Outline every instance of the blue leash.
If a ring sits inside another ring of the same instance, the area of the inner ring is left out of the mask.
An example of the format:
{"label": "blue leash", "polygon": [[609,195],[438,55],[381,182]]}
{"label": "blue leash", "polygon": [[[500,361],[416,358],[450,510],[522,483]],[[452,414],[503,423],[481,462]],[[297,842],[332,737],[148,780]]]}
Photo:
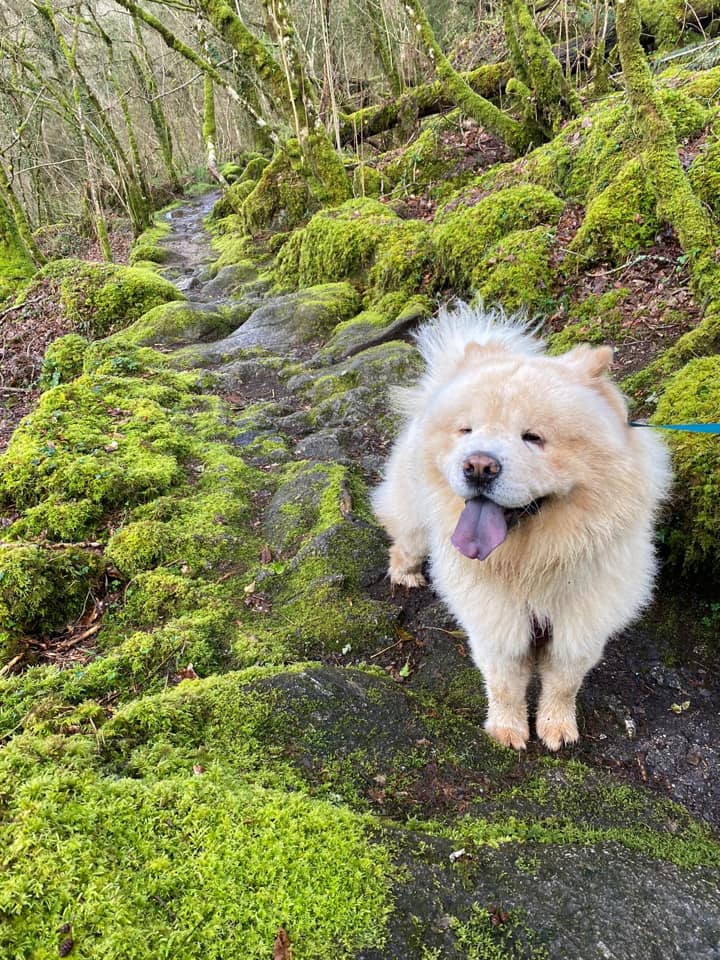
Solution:
{"label": "blue leash", "polygon": [[665,424],[655,424],[639,421],[629,421],[629,426],[634,427],[648,427],[662,429],[711,434],[720,434],[720,423],[703,423],[693,424],[694,423],[664,425]]}

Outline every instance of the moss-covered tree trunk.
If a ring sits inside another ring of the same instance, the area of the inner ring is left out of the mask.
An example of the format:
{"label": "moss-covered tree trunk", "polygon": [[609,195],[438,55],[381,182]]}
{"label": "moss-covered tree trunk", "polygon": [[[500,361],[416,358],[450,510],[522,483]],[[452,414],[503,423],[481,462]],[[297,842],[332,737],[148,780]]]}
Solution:
{"label": "moss-covered tree trunk", "polygon": [[508,84],[508,92],[514,95],[521,101],[526,124],[531,132],[537,126],[543,139],[556,134],[565,120],[578,114],[580,106],[577,92],[571,87],[555,54],[550,43],[537,27],[524,0],[503,0],[503,17],[508,48],[514,76]]}
{"label": "moss-covered tree trunk", "polygon": [[226,188],[229,184],[218,168],[216,153],[216,127],[214,85],[211,77],[204,75],[204,104],[202,134],[205,147],[205,158],[208,171],[214,180],[222,186]]}
{"label": "moss-covered tree trunk", "polygon": [[[341,143],[350,143],[383,133],[404,122],[406,117],[420,118],[452,109],[454,102],[448,95],[441,80],[436,80],[407,90],[399,97],[388,102],[366,107],[350,114],[341,115],[340,132]],[[511,76],[510,62],[503,61],[495,64],[484,65],[469,72],[460,74],[474,92],[486,99],[493,101],[497,99]]]}
{"label": "moss-covered tree trunk", "polygon": [[615,0],[617,38],[625,86],[645,150],[646,173],[653,188],[659,217],[672,225],[685,252],[690,255],[690,264],[695,288],[702,298],[720,301],[720,265],[717,261],[718,237],[714,224],[690,184],[680,163],[675,133],[656,88],[640,41],[641,25],[638,0]]}
{"label": "moss-covered tree trunk", "polygon": [[12,294],[17,284],[34,273],[35,267],[31,254],[18,230],[12,210],[6,199],[4,192],[0,183],[0,304],[7,296]]}
{"label": "moss-covered tree trunk", "polygon": [[200,6],[216,29],[243,60],[249,65],[274,101],[278,111],[296,132],[303,160],[309,173],[319,186],[319,194],[325,204],[340,203],[351,195],[350,181],[343,164],[315,113],[314,97],[309,80],[306,76],[294,40],[294,32],[286,6],[277,0],[266,0],[265,5],[268,17],[276,32],[282,59],[282,65],[273,58],[266,47],[248,30],[230,6],[222,0],[198,0]]}
{"label": "moss-covered tree trunk", "polygon": [[20,240],[25,256],[29,256],[33,263],[37,265],[43,264],[45,260],[33,236],[32,228],[22,204],[18,200],[3,164],[0,161],[0,195],[5,207],[9,210],[15,225],[15,230]]}
{"label": "moss-covered tree trunk", "polygon": [[427,54],[432,62],[450,100],[466,114],[500,139],[516,154],[522,153],[532,142],[532,136],[526,128],[501,110],[493,103],[475,92],[461,74],[454,69],[442,50],[436,38],[419,0],[405,0],[405,8],[412,21]]}

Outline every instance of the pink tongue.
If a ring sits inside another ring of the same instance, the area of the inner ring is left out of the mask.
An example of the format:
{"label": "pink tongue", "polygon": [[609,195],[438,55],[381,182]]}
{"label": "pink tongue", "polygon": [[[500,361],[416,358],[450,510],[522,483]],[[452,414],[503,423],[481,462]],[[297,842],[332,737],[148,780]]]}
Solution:
{"label": "pink tongue", "polygon": [[467,500],[450,541],[462,554],[471,559],[485,560],[491,552],[505,540],[507,533],[507,526],[503,508],[482,496]]}

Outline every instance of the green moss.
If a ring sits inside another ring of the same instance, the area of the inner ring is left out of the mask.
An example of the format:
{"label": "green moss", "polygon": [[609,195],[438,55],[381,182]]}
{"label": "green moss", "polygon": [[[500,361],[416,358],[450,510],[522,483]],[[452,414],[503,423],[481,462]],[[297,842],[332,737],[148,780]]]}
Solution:
{"label": "green moss", "polygon": [[602,344],[621,340],[625,333],[622,323],[622,315],[617,305],[629,294],[628,288],[617,288],[602,294],[592,294],[572,309],[570,315],[575,322],[568,323],[563,329],[548,338],[548,352],[553,355],[558,355],[566,352],[580,343]]}
{"label": "green moss", "polygon": [[715,132],[713,138],[709,140],[702,152],[696,157],[688,171],[688,177],[694,191],[703,203],[709,206],[716,218],[720,213],[720,140]]}
{"label": "green moss", "polygon": [[233,161],[229,161],[221,165],[219,172],[226,181],[231,184],[238,180],[242,174],[244,168],[242,164]]}
{"label": "green moss", "polygon": [[263,170],[267,167],[270,162],[268,158],[259,154],[255,154],[250,158],[245,166],[240,179],[243,181],[258,181]]}
{"label": "green moss", "polygon": [[46,635],[51,631],[60,629],[81,615],[89,598],[90,593],[104,566],[97,556],[90,551],[72,548],[52,550],[28,544],[19,544],[0,547],[0,648],[5,655],[12,651],[12,644],[24,634]]}
{"label": "green moss", "polygon": [[216,339],[231,333],[238,325],[232,313],[221,310],[200,309],[183,302],[170,302],[153,308],[113,338],[118,344],[140,346],[162,343],[173,344],[206,339]]}
{"label": "green moss", "polygon": [[148,227],[134,242],[130,250],[129,261],[132,266],[137,265],[140,261],[159,264],[164,263],[167,257],[167,250],[161,246],[160,241],[166,237],[171,231],[171,227],[168,221],[155,219],[152,226]]}
{"label": "green moss", "polygon": [[19,540],[46,537],[51,541],[64,542],[78,542],[94,538],[101,526],[103,511],[102,505],[87,498],[65,500],[61,496],[51,495],[36,505],[28,508],[19,519],[15,521],[5,533],[9,538]]}
{"label": "green moss", "polygon": [[361,198],[365,197],[374,198],[379,198],[385,191],[386,185],[389,185],[389,179],[385,178],[383,173],[366,163],[362,162],[355,168],[353,175],[353,192],[355,197]]}
{"label": "green moss", "polygon": [[73,380],[83,372],[83,362],[89,343],[88,339],[77,334],[68,334],[52,342],[48,347],[44,355],[40,383],[42,390]]}
{"label": "green moss", "polygon": [[38,272],[18,302],[30,300],[48,284],[57,288],[61,307],[65,315],[78,332],[92,338],[101,336],[131,323],[153,307],[169,301],[185,299],[173,284],[149,270],[103,263],[93,263],[76,260],[62,260],[49,263]]}
{"label": "green moss", "polygon": [[255,187],[244,201],[241,214],[246,232],[252,234],[267,231],[293,229],[305,220],[311,210],[317,208],[306,179],[296,169],[300,160],[299,149],[296,141],[289,141],[274,154],[270,162],[265,166]]}
{"label": "green moss", "polygon": [[680,39],[685,21],[685,8],[682,0],[639,0],[638,5],[642,23],[650,35],[654,38],[656,47],[661,50],[667,50],[676,46]]}
{"label": "green moss", "polygon": [[507,310],[526,309],[531,311],[540,310],[549,312],[553,303],[553,274],[549,259],[555,232],[547,226],[540,226],[533,229],[513,231],[490,248],[473,273],[473,287],[477,288],[480,296],[484,301],[501,303]]}
{"label": "green moss", "polygon": [[693,820],[681,806],[623,785],[618,785],[577,762],[565,763],[546,758],[537,772],[518,786],[494,796],[489,806],[495,808],[495,814],[483,819],[461,818],[452,826],[439,829],[460,845],[495,846],[506,843],[575,844],[588,845],[613,841],[657,859],[667,860],[683,867],[720,866],[720,847],[709,828]]}
{"label": "green moss", "polygon": [[363,282],[381,243],[389,239],[400,222],[391,210],[377,201],[367,198],[351,200],[335,209],[319,211],[303,230],[295,232],[279,254],[275,274],[277,281],[302,286],[308,286],[322,282],[347,279]]}
{"label": "green moss", "polygon": [[[0,951],[23,949],[38,955],[57,953],[59,926],[71,920],[75,957],[146,958],[157,956],[157,945],[164,942],[177,958],[265,958],[271,950],[279,924],[285,926],[298,952],[309,959],[352,956],[360,948],[380,945],[388,909],[388,856],[382,848],[369,842],[367,821],[340,808],[296,794],[237,784],[214,775],[169,777],[156,783],[130,779],[110,780],[88,773],[57,772],[20,784],[9,807],[15,827],[4,857],[12,882],[4,887],[0,910],[8,918],[0,934]],[[44,893],[39,904],[35,892],[40,884]]]}
{"label": "green moss", "polygon": [[550,955],[546,947],[538,942],[537,934],[529,927],[522,911],[513,909],[503,912],[504,920],[500,924],[488,907],[474,904],[469,917],[463,922],[455,921],[452,925],[457,944],[462,949],[465,960],[548,960]]}
{"label": "green moss", "polygon": [[[716,437],[668,431],[677,479],[672,504],[674,518],[668,544],[672,559],[681,563],[686,572],[715,571],[720,567],[720,455]],[[665,386],[652,421],[658,423],[697,423],[717,421],[720,408],[720,358],[716,355],[693,360],[676,373]]]}
{"label": "green moss", "polygon": [[452,284],[460,290],[471,290],[476,282],[476,268],[491,246],[513,231],[535,226],[542,223],[556,223],[563,209],[562,201],[545,189],[528,183],[500,190],[481,199],[473,206],[461,208],[451,212],[447,208],[441,223],[434,229],[434,241],[439,252],[441,266]]}
{"label": "green moss", "polygon": [[633,252],[649,244],[657,233],[659,226],[655,210],[655,197],[640,161],[633,159],[626,163],[603,191],[593,198],[588,207],[583,221],[570,246],[570,250],[577,254],[585,265],[599,260],[614,263],[621,263]]}
{"label": "green moss", "polygon": [[637,401],[643,405],[656,403],[664,384],[668,377],[694,358],[720,352],[720,303],[711,303],[708,307],[704,318],[697,326],[681,337],[655,360],[642,370],[626,379],[623,384],[624,390]]}
{"label": "green moss", "polygon": [[431,289],[434,278],[436,256],[430,227],[424,221],[399,221],[388,237],[378,245],[368,279],[369,296],[374,300],[390,292],[397,291],[409,296],[423,287]]}
{"label": "green moss", "polygon": [[428,192],[432,195],[443,195],[474,177],[472,168],[467,166],[467,155],[465,146],[447,133],[456,131],[460,122],[460,114],[456,110],[449,114],[429,121],[419,135],[403,152],[399,157],[383,168],[383,173],[395,187],[393,196],[403,196],[408,193]]}

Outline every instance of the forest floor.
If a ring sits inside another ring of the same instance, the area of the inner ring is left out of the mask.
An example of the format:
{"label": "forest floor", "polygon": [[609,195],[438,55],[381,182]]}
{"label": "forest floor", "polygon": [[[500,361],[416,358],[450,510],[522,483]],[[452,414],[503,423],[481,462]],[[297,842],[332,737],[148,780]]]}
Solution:
{"label": "forest floor", "polygon": [[[612,640],[578,696],[580,742],[551,759],[535,738],[520,755],[491,745],[483,733],[483,682],[471,664],[464,636],[429,587],[407,594],[390,590],[381,535],[366,557],[360,540],[370,525],[355,515],[354,492],[340,484],[340,521],[357,537],[362,566],[358,592],[336,603],[381,605],[393,625],[380,642],[335,637],[309,665],[284,659],[247,681],[232,673],[249,699],[271,692],[276,725],[267,735],[267,761],[274,764],[279,748],[319,795],[372,814],[375,833],[386,829],[395,859],[392,908],[385,945],[357,951],[356,960],[476,956],[585,958],[642,956],[649,935],[657,957],[680,958],[690,942],[694,957],[717,959],[720,913],[714,854],[677,854],[653,853],[656,836],[671,844],[699,822],[720,828],[720,682],[709,651],[719,612],[709,599],[673,596],[672,585],[660,583],[657,601],[639,623]],[[209,266],[216,256],[203,223],[218,196],[209,192],[167,212],[163,273],[183,292],[196,316],[243,316],[221,335],[153,342],[175,371],[203,371],[208,399],[220,396],[235,448],[269,480],[254,488],[249,538],[260,532],[271,542],[284,507],[298,503],[311,514],[317,507],[316,475],[358,470],[370,487],[379,481],[394,433],[382,416],[388,384],[401,378],[409,342],[381,344],[345,361],[331,362],[315,336],[299,335],[295,322],[305,308],[299,294],[273,294],[262,279],[238,288],[233,266],[213,276]],[[637,343],[628,338],[620,369],[635,369],[641,329],[662,340],[664,326],[652,307],[658,288],[684,302],[687,285],[672,238],[666,238],[618,271],[594,271],[577,277],[584,294],[628,287],[626,320],[638,327]],[[112,777],[129,768],[128,782],[143,782],[133,763],[142,764],[143,712],[168,708],[167,737],[186,728],[174,705],[224,679],[220,670],[201,679],[191,663],[173,672],[160,661],[164,682],[122,704],[114,693],[99,701],[111,726],[120,717],[121,738],[102,759]],[[110,573],[94,608],[62,632],[27,650],[29,661],[81,677],[108,654],[104,614],[132,598],[133,579],[123,584]],[[329,549],[334,526],[296,553],[262,547],[259,562],[282,578]],[[241,604],[258,625],[284,611],[269,575],[246,586]],[[512,835],[474,847],[451,832],[465,815],[499,821]],[[468,953],[456,918],[482,928],[484,950],[500,932],[509,953]],[[331,617],[333,578],[341,585],[352,561],[315,581],[319,617]],[[501,930],[516,907],[523,923]],[[199,732],[201,749],[213,751],[212,737]],[[243,740],[223,714],[233,744]],[[229,566],[216,583],[228,583],[235,571]],[[249,774],[243,765],[232,777],[240,783]],[[201,782],[207,760],[192,766]],[[126,744],[122,743],[123,722],[130,724]],[[382,636],[369,621],[368,637]],[[295,462],[309,473],[292,475]],[[206,714],[193,719],[201,732]]]}

